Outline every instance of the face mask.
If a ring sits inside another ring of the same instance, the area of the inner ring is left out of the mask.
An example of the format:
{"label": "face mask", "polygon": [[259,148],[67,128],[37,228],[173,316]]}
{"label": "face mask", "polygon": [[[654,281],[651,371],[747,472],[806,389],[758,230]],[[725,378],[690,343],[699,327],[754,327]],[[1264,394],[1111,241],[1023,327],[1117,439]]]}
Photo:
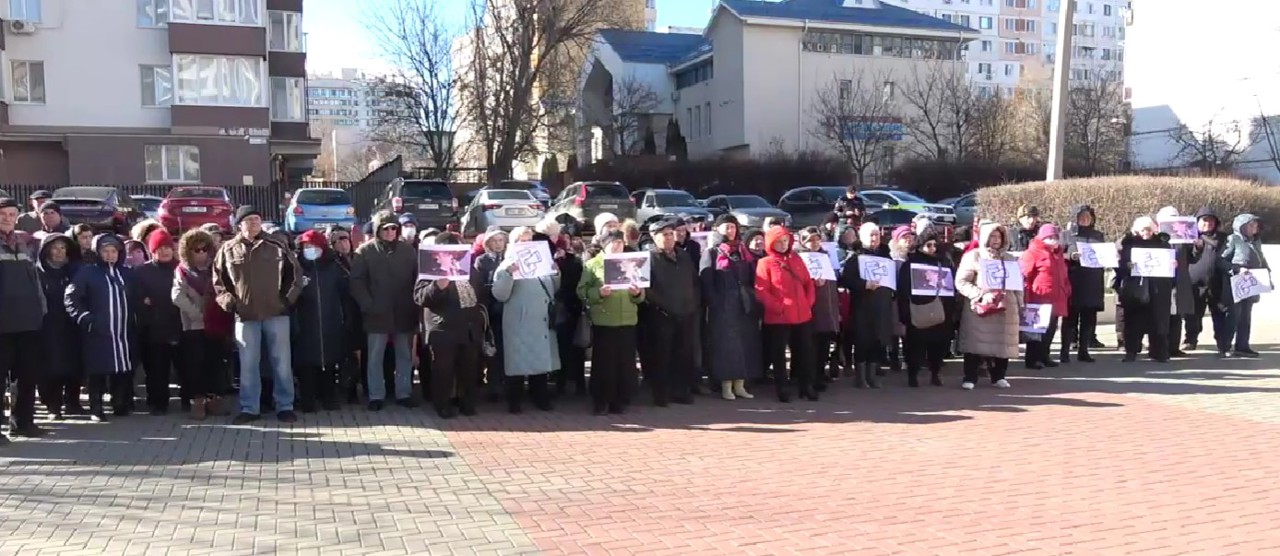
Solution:
{"label": "face mask", "polygon": [[322,249],[315,247],[307,247],[303,249],[303,256],[306,260],[313,261],[318,259],[322,255],[323,251]]}
{"label": "face mask", "polygon": [[415,227],[411,226],[402,227],[401,237],[408,241],[416,239],[416,235],[417,231]]}

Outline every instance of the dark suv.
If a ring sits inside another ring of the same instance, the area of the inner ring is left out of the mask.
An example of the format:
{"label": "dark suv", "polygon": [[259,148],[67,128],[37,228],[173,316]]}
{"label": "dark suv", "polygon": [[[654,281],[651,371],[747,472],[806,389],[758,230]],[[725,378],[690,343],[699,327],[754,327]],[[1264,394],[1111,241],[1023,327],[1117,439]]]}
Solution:
{"label": "dark suv", "polygon": [[420,229],[432,228],[443,229],[457,221],[458,202],[447,182],[440,180],[430,180],[397,178],[391,182],[374,203],[374,212],[385,210],[397,215],[410,214],[414,216]]}
{"label": "dark suv", "polygon": [[611,213],[621,220],[631,219],[636,217],[636,208],[626,187],[616,182],[591,181],[574,183],[567,186],[552,203],[547,215],[563,223],[570,219],[579,226],[578,230],[583,233],[594,233],[594,218],[601,213]]}

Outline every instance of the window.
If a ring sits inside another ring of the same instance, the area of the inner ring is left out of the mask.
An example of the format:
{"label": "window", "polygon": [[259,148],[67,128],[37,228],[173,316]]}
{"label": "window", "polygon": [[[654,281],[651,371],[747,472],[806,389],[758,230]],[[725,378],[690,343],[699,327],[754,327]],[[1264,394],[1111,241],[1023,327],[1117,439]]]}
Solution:
{"label": "window", "polygon": [[1058,30],[1058,24],[1055,22],[1046,22],[1048,34],[1055,35],[1056,37]]}
{"label": "window", "polygon": [[262,0],[171,0],[170,21],[189,23],[257,26],[262,26]]}
{"label": "window", "polygon": [[711,125],[712,121],[711,106],[710,102],[706,102],[704,108],[705,126],[705,132],[709,137],[712,133],[712,129]]}
{"label": "window", "polygon": [[993,21],[991,17],[985,16],[979,16],[979,28],[984,30],[988,30],[992,29]]}
{"label": "window", "polygon": [[885,102],[891,101],[894,99],[896,87],[894,81],[887,81],[883,83],[882,93],[882,97]]}
{"label": "window", "polygon": [[1021,32],[1035,32],[1036,28],[1036,23],[1034,20],[1018,18],[1006,18],[1004,21],[1004,27],[1006,31]]}
{"label": "window", "polygon": [[33,61],[15,61],[11,61],[11,70],[12,82],[11,86],[13,102],[27,104],[42,104],[46,102],[45,91],[45,78],[43,66],[43,62]]}
{"label": "window", "polygon": [[962,14],[957,16],[957,21],[959,25],[966,27],[970,27],[971,23],[971,16],[969,15]]}
{"label": "window", "polygon": [[144,153],[146,172],[146,178],[148,182],[200,182],[200,157],[198,147],[187,145],[146,145]]}
{"label": "window", "polygon": [[142,107],[167,107],[173,103],[173,83],[171,66],[141,66],[141,75]]}
{"label": "window", "polygon": [[1086,8],[1087,14],[1091,15],[1095,13],[1094,4],[1092,3],[1088,3],[1086,4]]}
{"label": "window", "polygon": [[893,169],[896,165],[896,156],[895,147],[892,145],[885,145],[881,147],[881,156],[882,168],[887,171]]}
{"label": "window", "polygon": [[9,0],[9,20],[15,20],[28,21],[37,23],[41,21],[41,0]]}
{"label": "window", "polygon": [[1033,9],[1037,6],[1035,0],[1005,0],[1005,6],[1010,8],[1023,9]]}
{"label": "window", "polygon": [[982,42],[982,46],[981,50],[984,52],[991,52],[992,48],[991,47],[991,41],[985,40],[983,41]]}
{"label": "window", "polygon": [[175,55],[176,93],[177,104],[192,105],[249,106],[261,107],[265,105],[264,90],[265,61],[261,58],[233,57],[179,54]]}
{"label": "window", "polygon": [[1047,0],[1046,7],[1047,11],[1052,12],[1058,12],[1060,9],[1060,0]]}
{"label": "window", "polygon": [[1113,11],[1112,6],[1108,4],[1104,4],[1103,7],[1103,15],[1106,16],[1111,16],[1113,15]]}
{"label": "window", "polygon": [[269,11],[269,50],[276,51],[303,52],[301,25],[301,14],[296,12]]}
{"label": "window", "polygon": [[305,121],[303,94],[305,87],[305,80],[301,78],[271,77],[271,119],[277,121]]}
{"label": "window", "polygon": [[696,139],[698,137],[702,134],[701,131],[702,123],[701,106],[695,106],[694,108],[693,125],[694,123],[693,135]]}
{"label": "window", "polygon": [[1014,68],[1017,66],[1014,64],[1004,64],[1004,74],[1006,77],[1010,77],[1014,75]]}
{"label": "window", "polygon": [[140,27],[165,27],[168,20],[169,8],[169,0],[137,0],[137,25]]}
{"label": "window", "polygon": [[842,79],[838,83],[838,96],[841,106],[846,106],[851,102],[852,92],[852,80]]}
{"label": "window", "polygon": [[992,63],[978,63],[977,68],[977,72],[980,74],[984,74],[988,76],[992,75]]}
{"label": "window", "polygon": [[693,129],[693,115],[692,108],[686,108],[686,116],[683,128],[683,130],[688,130],[689,133],[692,133]]}

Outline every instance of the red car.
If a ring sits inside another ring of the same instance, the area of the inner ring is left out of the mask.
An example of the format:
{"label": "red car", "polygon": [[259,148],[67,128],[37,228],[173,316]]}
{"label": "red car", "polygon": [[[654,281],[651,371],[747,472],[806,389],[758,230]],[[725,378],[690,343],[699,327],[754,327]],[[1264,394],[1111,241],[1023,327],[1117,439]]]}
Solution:
{"label": "red car", "polygon": [[233,230],[234,207],[225,188],[202,186],[184,186],[171,189],[159,207],[157,217],[163,226],[172,233],[179,234],[208,223],[218,224],[224,231]]}

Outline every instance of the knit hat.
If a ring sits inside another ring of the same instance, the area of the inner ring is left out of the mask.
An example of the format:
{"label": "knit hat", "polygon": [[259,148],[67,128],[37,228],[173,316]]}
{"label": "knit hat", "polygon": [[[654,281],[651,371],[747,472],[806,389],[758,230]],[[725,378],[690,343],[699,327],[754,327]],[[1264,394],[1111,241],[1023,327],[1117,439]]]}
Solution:
{"label": "knit hat", "polygon": [[243,205],[236,210],[234,222],[237,226],[245,219],[251,216],[257,216],[261,219],[262,214],[257,208],[251,205]]}
{"label": "knit hat", "polygon": [[5,197],[0,199],[0,209],[5,208],[21,208],[15,199]]}
{"label": "knit hat", "polygon": [[1035,239],[1042,240],[1049,238],[1057,238],[1059,235],[1059,228],[1053,224],[1044,224],[1039,227]]}
{"label": "knit hat", "polygon": [[46,199],[52,198],[53,195],[47,190],[38,190],[29,195],[29,200]]}
{"label": "knit hat", "polygon": [[724,224],[729,224],[740,225],[740,224],[736,217],[728,213],[719,215],[714,221],[713,226],[715,229]]}
{"label": "knit hat", "polygon": [[673,229],[679,226],[679,220],[676,218],[661,218],[649,224],[648,228],[649,234],[656,234],[666,230]]}
{"label": "knit hat", "polygon": [[323,250],[328,248],[329,244],[328,239],[325,234],[318,230],[313,229],[305,232],[298,237],[297,241],[299,248],[309,246],[319,248]]}
{"label": "knit hat", "polygon": [[61,215],[61,209],[59,204],[53,201],[46,201],[39,206],[39,212],[43,213],[44,211],[51,210]]}
{"label": "knit hat", "polygon": [[618,223],[619,221],[618,217],[611,213],[605,212],[597,215],[593,221],[594,229],[598,231],[602,229],[607,225],[613,223]]}
{"label": "knit hat", "polygon": [[891,236],[892,240],[896,241],[900,240],[906,236],[914,233],[911,227],[906,225],[901,225],[894,229]]}
{"label": "knit hat", "polygon": [[158,228],[147,235],[147,252],[153,255],[161,248],[166,247],[174,248],[174,241],[172,236],[168,231],[163,228]]}

